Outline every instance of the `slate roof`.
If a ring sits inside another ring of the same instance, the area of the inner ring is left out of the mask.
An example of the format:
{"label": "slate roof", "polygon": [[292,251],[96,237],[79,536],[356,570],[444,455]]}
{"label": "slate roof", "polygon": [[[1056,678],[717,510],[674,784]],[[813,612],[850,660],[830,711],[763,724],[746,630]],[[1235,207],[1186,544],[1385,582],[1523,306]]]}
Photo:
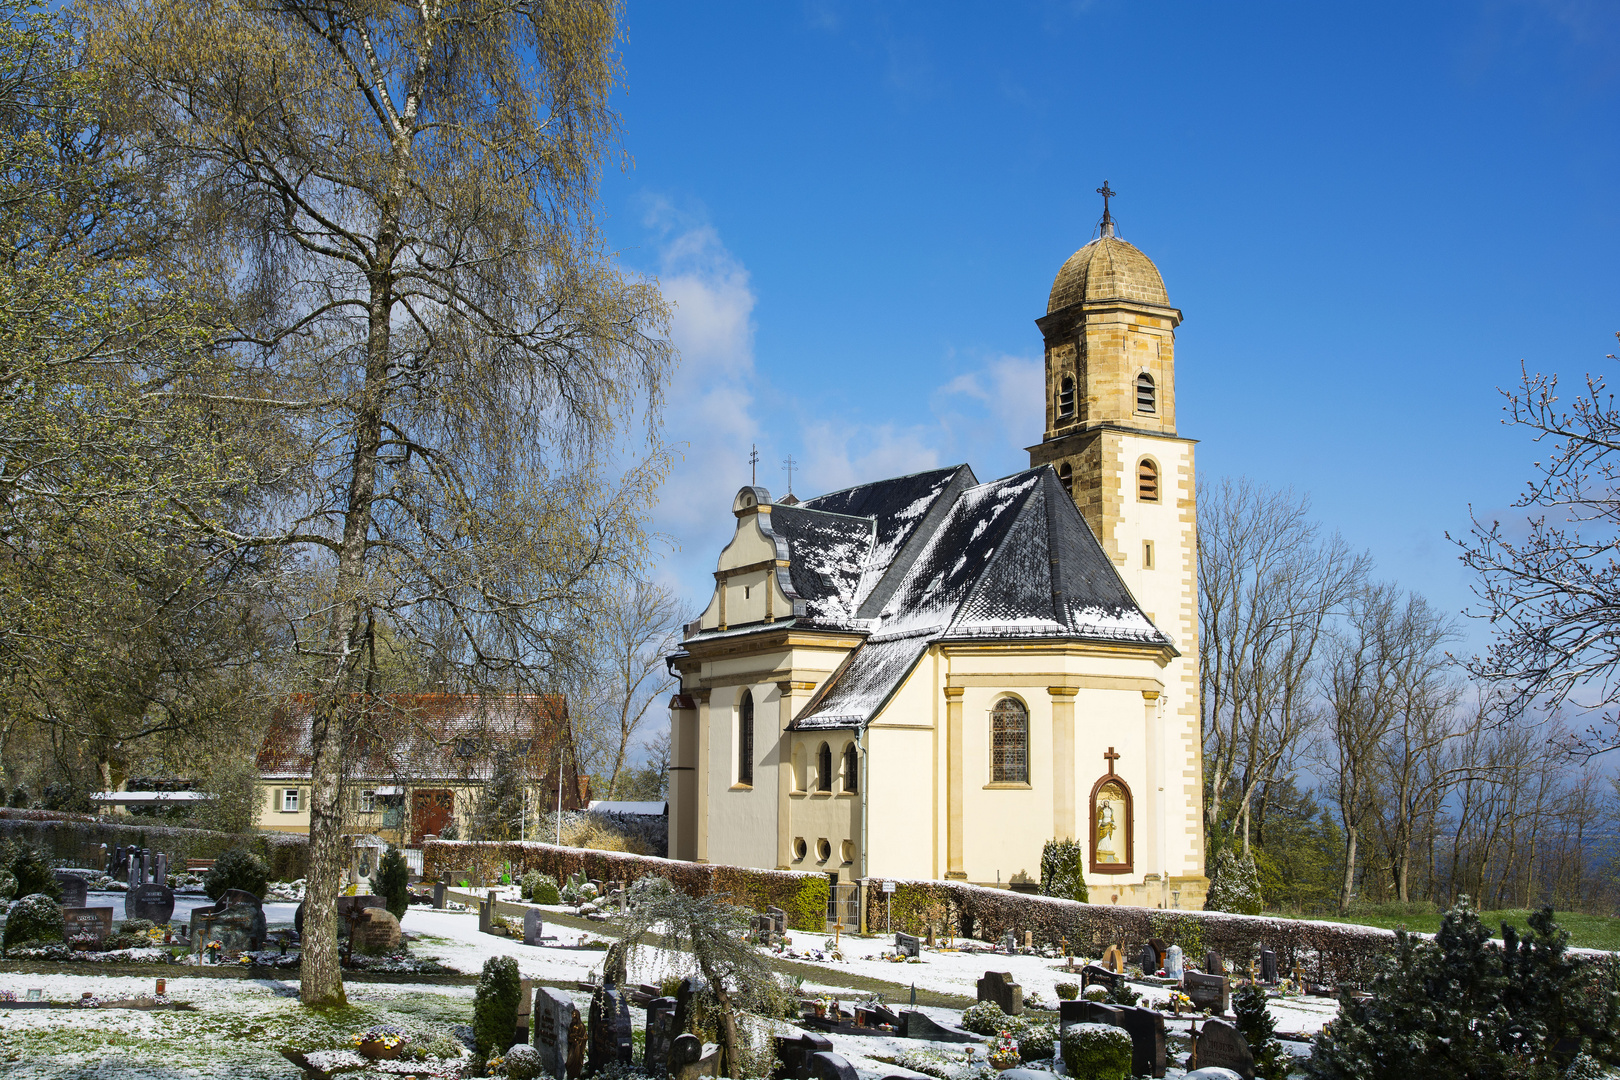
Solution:
{"label": "slate roof", "polygon": [[[996,638],[1075,639],[1169,645],[1169,640],[1143,613],[1049,465],[981,485],[965,465],[860,486],[807,500],[796,507],[773,506],[769,525],[788,550],[791,580],[802,606],[790,626],[861,632],[863,640],[791,724],[794,729],[860,727],[871,721],[933,642]],[[733,626],[727,637],[760,629]]]}

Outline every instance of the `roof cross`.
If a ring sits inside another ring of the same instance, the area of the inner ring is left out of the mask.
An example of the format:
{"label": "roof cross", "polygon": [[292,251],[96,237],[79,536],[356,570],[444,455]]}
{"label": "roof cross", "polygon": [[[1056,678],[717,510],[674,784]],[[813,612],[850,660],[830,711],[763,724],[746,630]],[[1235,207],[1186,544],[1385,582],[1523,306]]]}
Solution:
{"label": "roof cross", "polygon": [[753,444],[748,458],[751,469],[751,486],[757,486],[757,464],[760,459],[757,449],[757,444]]}
{"label": "roof cross", "polygon": [[1116,752],[1112,746],[1109,746],[1107,752],[1103,755],[1108,762],[1109,775],[1115,774],[1114,763],[1122,756]]}
{"label": "roof cross", "polygon": [[1106,226],[1113,224],[1109,206],[1109,199],[1119,194],[1110,188],[1108,181],[1105,179],[1103,186],[1095,190],[1104,197],[1104,214],[1102,220],[1102,224]]}
{"label": "roof cross", "polygon": [[793,472],[800,464],[790,455],[783,460],[783,467],[788,475],[788,494],[792,495],[792,478]]}

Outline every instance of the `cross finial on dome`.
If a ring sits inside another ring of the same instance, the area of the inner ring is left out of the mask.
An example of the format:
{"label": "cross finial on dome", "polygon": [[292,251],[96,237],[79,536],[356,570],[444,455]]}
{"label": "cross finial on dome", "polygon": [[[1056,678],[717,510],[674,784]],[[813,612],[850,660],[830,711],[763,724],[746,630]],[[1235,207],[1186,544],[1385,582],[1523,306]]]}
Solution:
{"label": "cross finial on dome", "polygon": [[1102,236],[1114,236],[1114,225],[1109,206],[1109,199],[1119,194],[1110,188],[1108,181],[1105,179],[1103,186],[1095,190],[1104,197],[1104,214],[1101,222]]}

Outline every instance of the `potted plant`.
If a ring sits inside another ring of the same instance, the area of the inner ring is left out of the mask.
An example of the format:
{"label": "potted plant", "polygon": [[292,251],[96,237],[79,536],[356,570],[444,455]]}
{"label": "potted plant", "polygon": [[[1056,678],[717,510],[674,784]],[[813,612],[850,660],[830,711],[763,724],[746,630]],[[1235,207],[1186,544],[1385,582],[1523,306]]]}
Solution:
{"label": "potted plant", "polygon": [[410,1041],[409,1036],[399,1028],[384,1024],[355,1034],[351,1039],[361,1055],[372,1060],[388,1060],[397,1059],[404,1048]]}
{"label": "potted plant", "polygon": [[990,1065],[998,1071],[1004,1071],[1020,1065],[1022,1060],[1015,1040],[1009,1031],[1003,1029],[990,1044],[987,1055]]}

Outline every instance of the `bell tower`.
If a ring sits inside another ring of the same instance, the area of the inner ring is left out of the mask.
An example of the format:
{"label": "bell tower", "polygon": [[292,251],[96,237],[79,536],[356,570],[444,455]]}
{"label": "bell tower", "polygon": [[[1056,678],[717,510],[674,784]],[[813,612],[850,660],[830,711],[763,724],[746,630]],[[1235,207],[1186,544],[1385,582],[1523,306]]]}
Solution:
{"label": "bell tower", "polygon": [[[1198,668],[1195,443],[1178,435],[1175,387],[1175,333],[1183,314],[1171,305],[1159,270],[1141,251],[1118,236],[1109,201],[1115,194],[1106,182],[1098,191],[1105,203],[1098,236],[1065,261],[1052,286],[1046,314],[1035,321],[1044,338],[1046,403],[1044,439],[1029,449],[1032,466],[1051,465],[1147,616],[1172,639],[1179,654],[1167,663],[1164,692],[1157,701],[1157,750],[1166,806],[1157,819],[1171,834],[1163,851],[1180,853],[1182,881],[1201,880],[1203,864],[1202,769]],[[1166,889],[1178,878],[1172,869]]]}

